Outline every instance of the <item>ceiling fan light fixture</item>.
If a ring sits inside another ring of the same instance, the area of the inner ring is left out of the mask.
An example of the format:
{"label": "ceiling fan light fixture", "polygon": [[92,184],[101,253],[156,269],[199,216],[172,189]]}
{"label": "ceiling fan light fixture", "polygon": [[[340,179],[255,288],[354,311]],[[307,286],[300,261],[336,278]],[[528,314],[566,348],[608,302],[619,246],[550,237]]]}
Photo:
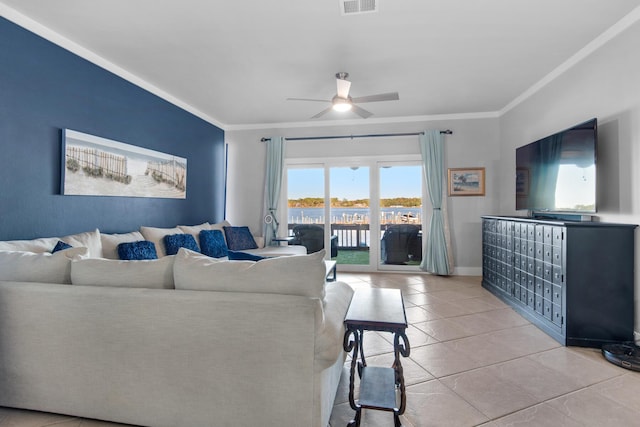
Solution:
{"label": "ceiling fan light fixture", "polygon": [[333,100],[333,107],[332,105],[333,110],[340,112],[344,112],[348,111],[352,109],[352,105],[349,101],[344,99],[337,98]]}

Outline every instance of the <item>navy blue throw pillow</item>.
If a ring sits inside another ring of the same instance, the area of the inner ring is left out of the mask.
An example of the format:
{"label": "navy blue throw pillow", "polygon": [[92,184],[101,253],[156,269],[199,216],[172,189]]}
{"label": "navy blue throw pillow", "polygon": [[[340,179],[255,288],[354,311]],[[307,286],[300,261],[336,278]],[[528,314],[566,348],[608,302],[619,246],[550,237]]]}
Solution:
{"label": "navy blue throw pillow", "polygon": [[228,249],[221,230],[201,230],[199,236],[201,252],[205,255],[215,258],[225,257],[228,253]]}
{"label": "navy blue throw pillow", "polygon": [[260,256],[244,252],[228,250],[228,259],[231,260],[240,260],[259,261],[263,259],[265,259],[265,257]]}
{"label": "navy blue throw pillow", "polygon": [[226,238],[226,242],[229,250],[236,251],[240,251],[248,249],[257,249],[258,247],[248,227],[246,226],[239,226],[235,227],[231,226],[223,226]]}
{"label": "navy blue throw pillow", "polygon": [[155,245],[152,241],[138,241],[134,242],[121,243],[117,246],[119,258],[122,260],[136,260],[157,259],[157,255]]}
{"label": "navy blue throw pillow", "polygon": [[164,236],[164,241],[167,255],[173,255],[177,254],[178,250],[182,247],[193,251],[200,252],[200,250],[192,234],[175,234],[173,235],[168,235]]}
{"label": "navy blue throw pillow", "polygon": [[51,253],[54,253],[59,251],[68,249],[72,248],[72,246],[62,241],[58,241],[55,246],[52,250]]}

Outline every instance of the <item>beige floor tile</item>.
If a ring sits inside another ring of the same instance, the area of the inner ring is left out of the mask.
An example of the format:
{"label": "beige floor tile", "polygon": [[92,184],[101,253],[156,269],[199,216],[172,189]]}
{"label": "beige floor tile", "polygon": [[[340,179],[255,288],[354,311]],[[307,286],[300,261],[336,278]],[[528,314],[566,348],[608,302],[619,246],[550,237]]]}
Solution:
{"label": "beige floor tile", "polygon": [[482,427],[529,427],[533,426],[538,427],[581,427],[581,424],[565,415],[548,404],[540,404],[514,413],[483,425]]}
{"label": "beige floor tile", "polygon": [[528,325],[531,323],[513,310],[513,309],[506,307],[498,308],[494,310],[478,313],[474,316],[492,321],[500,325],[500,329],[505,329],[513,327]]}
{"label": "beige floor tile", "polygon": [[472,333],[468,331],[463,327],[458,324],[452,319],[445,318],[443,319],[437,319],[425,322],[421,322],[414,324],[417,328],[441,342],[466,337],[472,335]]}
{"label": "beige floor tile", "polygon": [[[393,426],[393,414],[390,412],[365,409],[362,412],[361,427],[388,427]],[[355,412],[350,406],[349,403],[345,403],[335,406],[330,418],[331,427],[345,427],[349,421],[353,419]],[[403,427],[413,427],[410,425],[403,416],[400,417]]]}
{"label": "beige floor tile", "polygon": [[485,366],[517,358],[520,355],[501,341],[493,341],[489,339],[487,334],[483,335],[479,335],[471,336],[446,342],[447,346],[457,352],[464,355],[477,362],[481,366]]}
{"label": "beige floor tile", "polygon": [[493,310],[497,308],[493,301],[483,297],[477,297],[475,298],[460,299],[450,302],[453,304],[462,308],[466,312],[463,314],[470,314]]}
{"label": "beige floor tile", "polygon": [[516,355],[523,356],[555,348],[559,348],[562,345],[533,325],[529,324],[527,325],[510,328],[485,334],[488,340],[495,342],[502,342],[506,346],[513,350]]}
{"label": "beige floor tile", "polygon": [[422,305],[422,308],[443,318],[446,318],[473,314],[474,312],[456,304],[442,301],[443,302],[435,302],[427,304]]}
{"label": "beige floor tile", "polygon": [[630,409],[603,396],[596,391],[591,389],[584,389],[573,393],[559,397],[548,402],[551,406],[585,426],[604,427],[634,426],[639,424],[640,418],[640,412]]}
{"label": "beige floor tile", "polygon": [[487,368],[490,373],[501,380],[515,384],[537,398],[542,401],[557,397],[564,394],[578,390],[581,387],[569,377],[555,370],[550,369],[530,358],[525,357],[492,366]]}
{"label": "beige floor tile", "polygon": [[413,386],[407,388],[407,407],[404,415],[414,427],[462,427],[479,425],[489,419],[459,396],[437,380],[433,380]]}
{"label": "beige floor tile", "polygon": [[605,360],[599,361],[592,360],[581,355],[566,347],[560,347],[551,350],[529,356],[533,360],[572,379],[574,382],[583,387],[622,375],[626,372],[622,369],[616,367]]}
{"label": "beige floor tile", "polygon": [[470,333],[474,335],[481,334],[506,328],[506,326],[498,320],[491,317],[490,314],[496,311],[504,311],[502,310],[495,310],[490,312],[478,313],[450,318],[451,321]]}
{"label": "beige floor tile", "polygon": [[542,402],[518,386],[495,377],[489,369],[483,368],[439,379],[442,383],[459,395],[489,418],[493,419]]}
{"label": "beige floor tile", "polygon": [[406,317],[408,322],[414,324],[412,323],[417,323],[436,319],[441,318],[441,316],[426,310],[421,307],[415,306],[413,307],[409,307],[405,309]]}
{"label": "beige floor tile", "polygon": [[410,302],[414,305],[419,306],[430,304],[436,304],[444,301],[440,299],[432,293],[417,293],[419,294],[408,295],[404,296],[404,301]]}
{"label": "beige floor tile", "polygon": [[446,343],[438,343],[416,348],[411,351],[410,358],[412,359],[431,374],[438,378],[480,367],[481,364],[467,356],[458,352],[454,349],[449,347]]}
{"label": "beige floor tile", "polygon": [[614,401],[640,413],[640,372],[629,371],[628,373],[592,386],[591,389],[605,397]]}

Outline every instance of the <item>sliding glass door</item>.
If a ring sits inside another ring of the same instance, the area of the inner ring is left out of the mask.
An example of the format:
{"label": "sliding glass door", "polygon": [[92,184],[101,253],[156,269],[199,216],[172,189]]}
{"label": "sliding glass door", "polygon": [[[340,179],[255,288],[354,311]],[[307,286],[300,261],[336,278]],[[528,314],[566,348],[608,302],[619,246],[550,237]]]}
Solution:
{"label": "sliding glass door", "polygon": [[417,159],[389,161],[372,158],[347,160],[341,159],[325,159],[311,163],[287,160],[286,188],[287,220],[289,234],[295,238],[295,243],[304,244],[309,253],[327,247],[327,257],[336,260],[341,271],[417,270],[422,256],[423,185],[421,167]]}

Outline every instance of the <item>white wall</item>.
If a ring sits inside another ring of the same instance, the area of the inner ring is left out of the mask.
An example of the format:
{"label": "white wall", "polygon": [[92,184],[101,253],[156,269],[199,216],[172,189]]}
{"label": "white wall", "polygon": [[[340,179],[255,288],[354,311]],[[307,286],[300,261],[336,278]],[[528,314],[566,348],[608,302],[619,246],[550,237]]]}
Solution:
{"label": "white wall", "polygon": [[[500,118],[501,146],[501,165],[497,172],[501,184],[499,210],[503,214],[513,214],[515,203],[515,181],[513,177],[515,168],[515,148],[594,117],[598,119],[599,130],[598,137],[598,220],[608,222],[640,224],[640,56],[637,51],[640,46],[640,23],[636,23],[556,79],[550,84]],[[640,311],[638,301],[640,294],[640,242],[637,238],[635,251],[636,263],[636,324],[635,331],[640,331]]]}
{"label": "white wall", "polygon": [[[481,215],[499,213],[497,209],[500,198],[497,192],[499,159],[499,123],[497,118],[462,118],[405,123],[367,124],[366,120],[362,120],[362,124],[338,126],[327,126],[227,131],[224,136],[229,146],[227,199],[227,218],[233,225],[248,225],[253,232],[260,232],[262,225],[263,192],[266,148],[259,138],[275,135],[290,137],[410,132],[417,132],[427,129],[452,129],[453,135],[445,135],[446,167],[486,167],[486,197],[448,197],[449,215],[455,264],[457,274],[481,275]],[[377,156],[407,154],[420,154],[417,137],[399,137],[395,138],[375,138],[305,141],[288,141],[286,154],[288,158],[349,157]]]}

